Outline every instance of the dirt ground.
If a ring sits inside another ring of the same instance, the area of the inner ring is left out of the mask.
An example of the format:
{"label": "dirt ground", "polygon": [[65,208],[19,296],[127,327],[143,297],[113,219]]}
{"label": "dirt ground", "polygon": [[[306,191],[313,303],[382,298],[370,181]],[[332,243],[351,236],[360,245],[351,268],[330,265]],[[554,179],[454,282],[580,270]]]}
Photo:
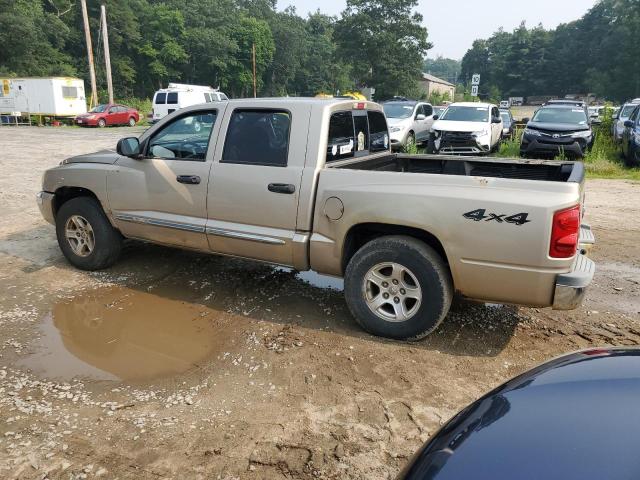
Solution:
{"label": "dirt ground", "polygon": [[41,219],[35,202],[42,171],[68,156],[113,146],[133,129],[84,130],[75,128],[0,128],[0,330],[0,479],[255,479],[306,478],[375,479],[394,478],[416,449],[459,409],[507,379],[553,356],[591,346],[640,344],[640,184],[621,181],[589,181],[586,202],[598,243],[592,254],[599,267],[584,307],[572,312],[497,306],[458,301],[441,327],[426,340],[413,344],[379,339],[363,333],[348,314],[338,280],[224,258],[129,242],[119,263],[107,272],[87,273],[70,268],[59,251],[53,227]]}

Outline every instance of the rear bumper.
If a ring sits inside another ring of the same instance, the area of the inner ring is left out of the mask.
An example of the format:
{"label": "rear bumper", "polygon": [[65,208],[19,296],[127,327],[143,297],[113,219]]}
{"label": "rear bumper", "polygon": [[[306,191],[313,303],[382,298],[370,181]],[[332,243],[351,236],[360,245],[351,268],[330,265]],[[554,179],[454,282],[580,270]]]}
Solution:
{"label": "rear bumper", "polygon": [[571,310],[580,306],[584,298],[586,291],[592,280],[595,272],[595,263],[585,255],[580,253],[577,256],[571,272],[557,275],[554,295],[553,310]]}
{"label": "rear bumper", "polygon": [[44,219],[51,224],[55,225],[55,217],[53,205],[55,196],[53,193],[43,191],[36,193],[36,200],[40,211]]}

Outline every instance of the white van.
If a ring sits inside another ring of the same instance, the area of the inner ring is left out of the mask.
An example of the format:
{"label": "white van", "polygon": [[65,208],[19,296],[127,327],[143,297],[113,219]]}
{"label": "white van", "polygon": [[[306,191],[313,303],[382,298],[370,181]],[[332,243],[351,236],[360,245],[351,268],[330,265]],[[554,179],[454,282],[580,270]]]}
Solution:
{"label": "white van", "polygon": [[169,83],[167,88],[158,90],[155,94],[153,100],[153,106],[151,122],[155,123],[176,110],[189,106],[203,103],[228,100],[228,97],[223,93],[211,87],[173,83]]}

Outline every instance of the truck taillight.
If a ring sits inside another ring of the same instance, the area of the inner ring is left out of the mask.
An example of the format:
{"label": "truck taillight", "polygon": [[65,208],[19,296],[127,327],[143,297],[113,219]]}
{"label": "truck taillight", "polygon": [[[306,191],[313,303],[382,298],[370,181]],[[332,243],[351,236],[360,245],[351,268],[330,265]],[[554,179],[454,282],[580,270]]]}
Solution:
{"label": "truck taillight", "polygon": [[573,257],[576,253],[578,244],[579,232],[581,222],[580,217],[580,205],[575,206],[555,213],[553,219],[549,255],[554,258],[568,258]]}
{"label": "truck taillight", "polygon": [[359,103],[354,103],[354,104],[353,108],[358,110],[362,110],[366,109],[366,103],[364,102],[357,102]]}

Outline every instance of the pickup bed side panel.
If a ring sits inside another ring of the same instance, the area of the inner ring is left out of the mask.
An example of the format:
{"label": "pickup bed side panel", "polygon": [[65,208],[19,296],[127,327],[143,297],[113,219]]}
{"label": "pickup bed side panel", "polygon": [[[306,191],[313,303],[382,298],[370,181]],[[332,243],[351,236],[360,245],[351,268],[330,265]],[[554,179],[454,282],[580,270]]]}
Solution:
{"label": "pickup bed side panel", "polygon": [[[376,223],[405,226],[424,230],[435,236],[444,247],[457,291],[468,297],[490,301],[547,307],[552,304],[556,275],[570,271],[573,259],[553,259],[548,256],[550,232],[554,212],[578,204],[580,199],[580,183],[540,182],[495,178],[366,171],[355,171],[344,169],[325,169],[320,173],[311,247],[311,262],[313,270],[332,275],[343,275],[342,260],[345,237],[353,226],[364,223]],[[325,211],[325,204],[330,197],[339,198],[345,211],[339,220],[331,221]]]}

